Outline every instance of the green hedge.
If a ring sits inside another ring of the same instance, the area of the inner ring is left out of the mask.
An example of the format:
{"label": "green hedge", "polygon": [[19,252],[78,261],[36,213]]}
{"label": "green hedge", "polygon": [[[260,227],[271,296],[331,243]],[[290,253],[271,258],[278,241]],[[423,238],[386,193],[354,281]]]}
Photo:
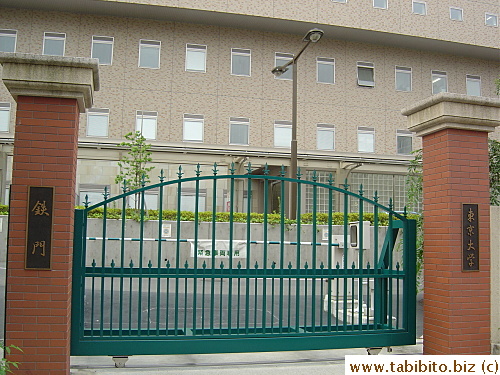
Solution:
{"label": "green hedge", "polygon": [[[121,219],[123,210],[114,208],[107,208],[107,219]],[[177,210],[165,210],[162,212],[163,220],[173,221],[177,220]],[[344,214],[340,212],[334,212],[332,215],[332,225],[343,225],[344,221]],[[205,211],[207,212],[199,212],[198,219],[201,222],[213,222],[213,212]],[[217,212],[215,215],[215,222],[229,222],[230,216],[230,212]],[[281,223],[281,218],[279,214],[273,213],[267,215],[268,224],[275,225]],[[316,223],[320,225],[324,225],[328,224],[328,213],[316,213]],[[194,221],[194,213],[189,211],[180,211],[180,221]],[[103,208],[100,207],[89,211],[88,218],[103,218]],[[145,214],[145,220],[159,220],[159,210],[148,210]],[[250,223],[262,223],[264,220],[264,215],[260,213],[250,213]],[[247,222],[247,213],[234,212],[233,215],[233,222]],[[140,217],[136,210],[128,208],[125,214],[126,219],[131,219],[138,220]],[[312,224],[313,220],[313,213],[306,213],[301,215],[301,224]],[[378,217],[380,226],[388,226],[388,213],[379,213]],[[359,213],[348,213],[348,222],[358,221]],[[0,215],[8,215],[10,208],[6,205],[0,205]],[[374,217],[374,213],[365,213],[363,220],[370,221],[373,225]],[[296,224],[296,220],[285,219],[285,225]],[[409,215],[408,218],[417,219],[417,215]]]}
{"label": "green hedge", "polygon": [[[121,209],[107,208],[107,219],[121,219],[122,215]],[[164,210],[162,213],[163,220],[176,221],[178,212],[175,210]],[[334,212],[332,215],[332,225],[343,225],[344,221],[344,214],[340,212]],[[199,212],[198,219],[201,222],[213,222],[213,212],[205,211],[207,212]],[[229,222],[230,216],[230,212],[217,212],[215,215],[215,222]],[[180,221],[194,221],[195,217],[194,213],[189,211],[180,211]],[[159,211],[155,210],[147,210],[144,216],[146,220],[159,220]],[[281,218],[279,214],[273,213],[267,215],[268,223],[272,225],[280,224]],[[316,213],[316,223],[322,225],[328,224],[328,213]],[[88,218],[103,218],[103,208],[100,207],[89,211]],[[250,223],[262,223],[265,216],[261,213],[250,213]],[[235,212],[233,215],[233,222],[247,222],[248,215],[245,213]],[[125,218],[132,219],[138,220],[140,217],[135,209],[126,209]],[[313,220],[313,213],[301,214],[301,224],[312,224]],[[378,217],[379,225],[384,226],[388,225],[389,214],[385,213],[379,213]],[[358,221],[359,213],[348,213],[348,222]],[[363,219],[369,221],[373,224],[374,218],[374,213],[365,213]],[[295,224],[296,220],[285,219],[285,224]],[[416,215],[409,215],[409,218],[417,219]]]}

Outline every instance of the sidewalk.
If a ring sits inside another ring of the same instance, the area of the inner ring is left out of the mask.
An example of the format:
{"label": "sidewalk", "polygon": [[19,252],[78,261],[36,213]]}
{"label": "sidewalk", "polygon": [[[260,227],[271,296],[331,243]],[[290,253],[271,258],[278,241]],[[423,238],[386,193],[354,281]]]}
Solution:
{"label": "sidewalk", "polygon": [[[367,355],[366,349],[352,349],[307,351],[287,352],[242,353],[157,356],[134,356],[129,358],[125,368],[115,368],[114,363],[110,357],[71,357],[71,374],[76,375],[93,374],[106,375],[129,374],[147,375],[170,374],[192,375],[239,374],[244,375],[257,374],[290,375],[288,374],[301,375],[326,374],[331,375],[344,374],[344,361],[345,355]],[[388,353],[385,348],[380,354],[389,354],[393,355],[404,354],[422,355],[422,340],[418,340],[415,346],[394,347],[392,353]]]}

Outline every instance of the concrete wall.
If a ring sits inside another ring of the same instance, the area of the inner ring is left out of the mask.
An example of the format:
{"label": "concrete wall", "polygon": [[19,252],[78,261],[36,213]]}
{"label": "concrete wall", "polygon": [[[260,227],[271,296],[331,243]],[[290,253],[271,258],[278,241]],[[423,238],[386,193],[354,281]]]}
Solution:
{"label": "concrete wall", "polygon": [[[150,239],[158,239],[158,221],[153,220],[145,223],[142,262],[145,267],[150,260],[153,267],[157,266],[159,258],[164,266],[167,259],[173,268],[176,262],[177,244],[175,240],[177,236],[177,227],[176,222],[165,221],[164,223],[171,226],[171,237],[162,237],[168,241],[162,243],[161,255],[158,257],[158,242]],[[251,244],[250,249],[250,257],[246,252],[247,227],[245,223],[235,223],[233,240],[241,246],[240,256],[234,256],[235,265],[239,260],[244,267],[248,257],[252,268],[257,262],[261,268],[264,262],[263,244]],[[322,239],[323,231],[326,226],[318,225],[314,234],[312,225],[301,225],[300,267],[304,267],[307,261],[309,268],[313,267],[313,248],[310,244],[314,241],[325,244],[329,241]],[[179,263],[182,267],[187,261],[192,268],[194,256],[192,244],[194,237],[194,222],[181,222],[179,239],[192,240],[188,242],[181,242],[179,250]],[[121,263],[121,240],[107,240],[106,245],[105,266],[109,267],[113,259],[117,266]],[[87,249],[86,264],[91,265],[94,259],[99,267],[102,261],[102,239],[87,241]],[[140,241],[127,241],[123,258],[124,263],[127,268],[131,260],[137,268],[140,260]],[[203,222],[198,225],[198,241],[210,245],[212,237],[212,223]],[[102,219],[90,219],[88,223],[88,237],[102,238],[103,224]],[[121,238],[121,220],[107,220],[106,238]],[[266,262],[268,267],[274,262],[279,266],[281,249],[279,244],[268,244],[268,254]],[[297,250],[296,245],[284,245],[284,263],[286,268],[290,262],[296,268]],[[132,220],[128,220],[125,227],[125,238],[140,238],[140,224]],[[328,245],[316,246],[316,266],[318,269],[323,261],[325,268],[328,264]],[[229,223],[216,223],[215,237],[217,241],[229,240]],[[263,225],[256,223],[250,225],[250,241],[263,241]],[[280,241],[281,229],[279,225],[269,225],[266,231],[268,241]],[[284,233],[285,241],[297,242],[297,228],[293,226],[286,226]],[[367,241],[372,242],[369,247],[365,241],[365,249],[363,256],[365,267],[368,262],[373,266],[373,241]],[[338,261],[342,268],[343,258],[343,249],[334,247],[332,263],[335,267]],[[358,263],[359,251],[351,248],[348,252],[348,264]],[[342,239],[343,226],[333,226],[334,243]],[[197,257],[200,268],[205,260],[211,268],[211,255],[202,254]],[[379,249],[382,246],[387,227],[379,227]],[[229,256],[225,255],[216,257],[216,268],[223,261],[227,268]],[[396,250],[393,260],[394,264],[401,261],[401,252]],[[224,249],[224,243],[216,242],[216,249]],[[365,230],[364,236],[373,239],[373,226],[368,237]]]}

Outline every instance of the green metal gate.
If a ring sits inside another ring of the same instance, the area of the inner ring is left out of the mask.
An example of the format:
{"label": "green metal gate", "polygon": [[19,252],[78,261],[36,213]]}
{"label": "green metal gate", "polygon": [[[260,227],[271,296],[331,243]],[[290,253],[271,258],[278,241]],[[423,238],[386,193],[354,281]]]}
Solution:
{"label": "green metal gate", "polygon": [[[376,195],[372,199],[350,191],[347,183],[341,188],[334,187],[332,177],[327,184],[319,183],[314,172],[310,181],[286,178],[284,167],[277,176],[271,176],[266,165],[262,175],[254,175],[249,164],[246,175],[236,175],[233,166],[229,175],[219,175],[215,165],[210,175],[202,176],[199,165],[193,178],[184,178],[180,167],[177,180],[166,181],[162,174],[159,183],[110,198],[104,193],[105,200],[75,211],[72,329],[72,355],[101,355],[124,356],[132,355],[301,350],[407,345],[415,343],[416,315],[415,221],[380,204]],[[302,202],[306,190],[312,200],[313,211],[303,216],[299,203],[296,224],[286,219],[283,204],[277,213],[268,213],[271,199],[271,183],[280,182],[279,201],[286,202],[288,184],[297,184],[297,202]],[[176,199],[176,207],[181,207],[186,185],[194,193],[189,199],[194,202],[194,214],[177,211],[174,218],[168,217],[169,212],[162,210],[167,199]],[[150,190],[157,192],[160,209],[156,220],[149,219],[145,201]],[[136,220],[126,220],[127,202],[134,198],[141,208],[133,211]],[[247,194],[244,213],[235,211],[236,202],[243,202],[242,191],[235,186],[244,183]],[[344,214],[331,212],[334,196],[341,197]],[[199,212],[202,189],[212,212]],[[316,210],[319,198],[328,200],[328,212],[321,213]],[[257,198],[263,209],[263,215],[252,214]],[[103,219],[91,219],[96,210],[102,210]],[[356,213],[350,215],[356,222],[349,222],[350,206],[356,206]],[[216,213],[222,202],[229,212]],[[263,192],[258,198],[251,192]],[[185,221],[186,216],[192,216],[193,221]]]}

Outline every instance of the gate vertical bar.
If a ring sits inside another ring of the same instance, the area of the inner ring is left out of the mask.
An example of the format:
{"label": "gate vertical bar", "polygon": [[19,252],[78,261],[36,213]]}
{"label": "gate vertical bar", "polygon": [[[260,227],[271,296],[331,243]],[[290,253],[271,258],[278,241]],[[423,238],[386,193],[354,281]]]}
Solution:
{"label": "gate vertical bar", "polygon": [[161,293],[161,284],[160,286],[161,277],[160,279],[162,260],[162,248],[163,226],[163,191],[164,187],[163,183],[165,178],[163,169],[161,169],[159,179],[160,183],[159,190],[159,196],[158,219],[158,242],[157,253],[157,272],[158,276],[156,280],[156,284],[157,288],[156,291],[157,295],[156,304],[156,335],[159,336],[160,319]]}
{"label": "gate vertical bar", "polygon": [[[316,234],[317,228],[317,185],[313,185],[313,201],[312,224],[312,270],[315,276],[316,275],[317,265],[316,266],[317,258],[317,232]],[[312,283],[311,298],[311,309],[312,319],[311,323],[312,327],[312,332],[314,333],[316,329],[316,283],[317,279],[315,277],[311,279]],[[317,173],[314,169],[312,180],[313,182],[317,182]]]}
{"label": "gate vertical bar", "polygon": [[81,209],[76,209],[74,217],[73,257],[72,299],[72,309],[71,313],[72,325],[71,343],[72,351],[76,350],[84,334],[85,315],[84,314],[85,278],[85,258],[84,243],[86,240],[86,211]]}
{"label": "gate vertical bar", "polygon": [[[181,196],[182,188],[181,181],[183,174],[181,165],[179,168],[178,173],[177,192],[177,208],[176,231],[176,243],[175,276],[175,284],[174,307],[174,335],[177,336],[178,334],[179,293],[178,291],[179,287],[179,275],[180,259],[179,261],[180,253],[181,225]],[[168,311],[168,305],[167,307],[167,313]]]}
{"label": "gate vertical bar", "polygon": [[[268,247],[268,196],[269,182],[268,178],[264,178],[264,203],[263,210],[264,208],[263,217],[263,240],[264,244],[263,255],[263,261],[262,266],[264,274],[263,276],[262,291],[262,325],[263,333],[267,332],[266,331],[266,315],[267,311],[266,307],[267,291],[267,269]],[[269,170],[266,162],[265,167],[263,172],[265,177],[269,175]]]}
{"label": "gate vertical bar", "polygon": [[[363,206],[363,201],[362,197],[364,192],[363,191],[363,186],[361,183],[359,193],[360,197],[359,202],[359,215],[358,219],[359,227],[359,239],[358,243],[359,249],[358,272],[362,275],[362,270],[364,267],[363,263],[364,241],[364,228],[363,221],[364,217]],[[362,330],[363,308],[363,279],[361,275],[358,281],[358,318],[359,330]]]}
{"label": "gate vertical bar", "polygon": [[194,270],[193,291],[193,327],[192,331],[193,335],[196,335],[197,319],[197,291],[198,277],[197,279],[198,271],[198,250],[199,228],[199,196],[200,182],[199,178],[201,173],[199,162],[195,171],[195,173],[197,178],[195,184],[195,204],[194,227],[194,262],[193,266]]}
{"label": "gate vertical bar", "polygon": [[[233,254],[234,250],[233,246],[234,234],[234,197],[235,179],[234,175],[235,171],[233,162],[230,169],[230,187],[229,196],[230,202],[229,225],[229,252],[230,250],[229,259],[229,275],[228,298],[228,303],[227,301],[228,309],[228,334],[231,335],[232,331],[232,304],[233,282]],[[239,308],[237,312],[239,315]]]}
{"label": "gate vertical bar", "polygon": [[[217,192],[217,179],[213,178],[212,211],[212,243],[211,266],[212,275],[211,278],[211,294],[210,317],[210,335],[214,335],[214,324],[215,302],[215,265],[216,242],[216,214]],[[214,162],[213,175],[216,176],[218,171],[216,162],[215,164]],[[219,297],[222,298],[222,296]]]}

